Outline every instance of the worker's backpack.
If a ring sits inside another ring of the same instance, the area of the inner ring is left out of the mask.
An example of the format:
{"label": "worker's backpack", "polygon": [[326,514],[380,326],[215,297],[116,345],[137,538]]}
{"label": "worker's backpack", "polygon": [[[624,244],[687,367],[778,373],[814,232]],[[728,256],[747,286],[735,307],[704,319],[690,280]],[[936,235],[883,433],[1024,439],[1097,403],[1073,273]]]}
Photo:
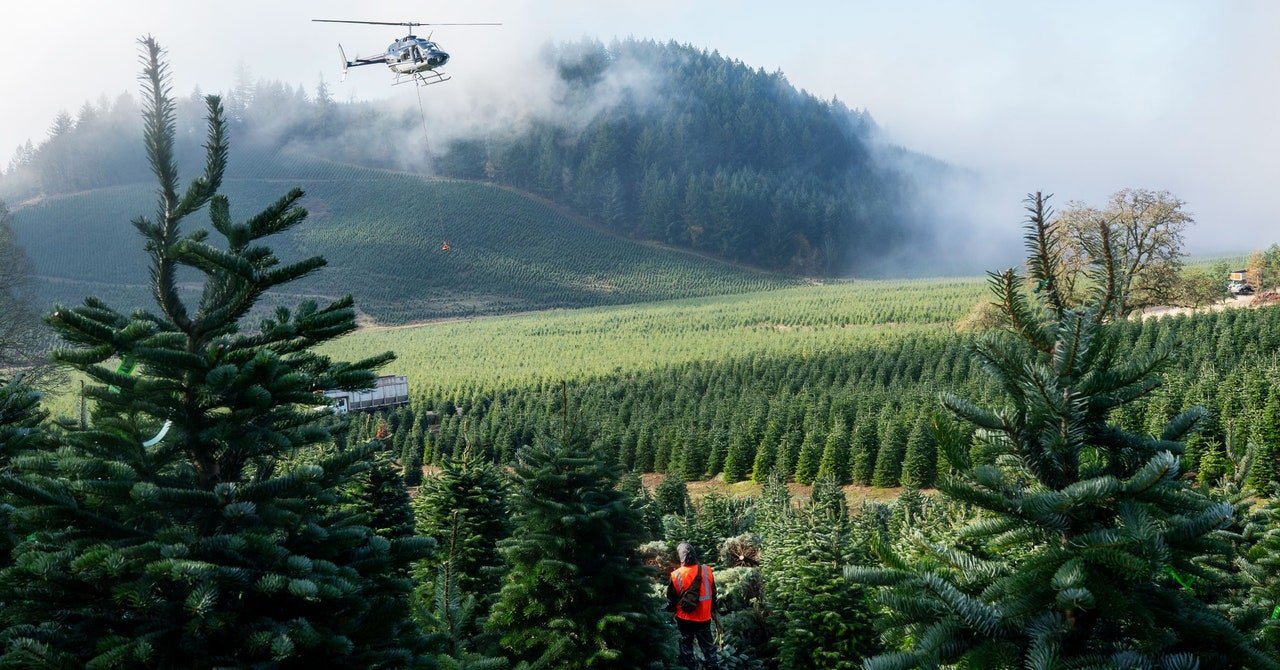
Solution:
{"label": "worker's backpack", "polygon": [[683,612],[691,614],[697,611],[700,603],[700,585],[703,567],[699,566],[690,584],[680,592],[677,603],[677,607]]}

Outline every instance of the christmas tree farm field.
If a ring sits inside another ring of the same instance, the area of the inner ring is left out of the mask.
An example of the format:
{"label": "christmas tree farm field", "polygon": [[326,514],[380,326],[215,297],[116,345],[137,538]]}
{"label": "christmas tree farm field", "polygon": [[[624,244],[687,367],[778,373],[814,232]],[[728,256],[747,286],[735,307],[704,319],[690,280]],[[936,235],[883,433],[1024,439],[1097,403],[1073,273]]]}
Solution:
{"label": "christmas tree farm field", "polygon": [[[524,193],[483,183],[436,179],[334,163],[292,154],[268,155],[249,153],[231,158],[224,190],[236,201],[231,215],[241,217],[273,200],[282,184],[298,185],[306,191],[299,205],[308,211],[308,227],[284,233],[278,243],[283,259],[324,255],[330,269],[263,297],[266,310],[300,300],[354,295],[363,320],[386,323],[563,308],[624,304],[699,296],[732,294],[801,284],[800,279],[746,269],[690,253],[632,240],[603,230]],[[128,234],[128,221],[149,206],[154,187],[143,182],[14,203],[14,228],[20,243],[34,264],[35,288],[42,305],[75,304],[91,294],[130,307],[145,305],[149,294],[141,247]],[[180,273],[178,291],[193,292],[195,276]],[[193,216],[192,227],[209,227],[206,214]]]}
{"label": "christmas tree farm field", "polygon": [[859,347],[872,347],[909,337],[947,334],[983,297],[983,282],[973,279],[855,281],[696,299],[485,318],[394,329],[364,329],[330,345],[332,353],[389,348],[398,354],[393,373],[409,375],[411,394],[418,399],[466,388],[490,389],[573,380],[682,363],[746,357],[780,357]]}

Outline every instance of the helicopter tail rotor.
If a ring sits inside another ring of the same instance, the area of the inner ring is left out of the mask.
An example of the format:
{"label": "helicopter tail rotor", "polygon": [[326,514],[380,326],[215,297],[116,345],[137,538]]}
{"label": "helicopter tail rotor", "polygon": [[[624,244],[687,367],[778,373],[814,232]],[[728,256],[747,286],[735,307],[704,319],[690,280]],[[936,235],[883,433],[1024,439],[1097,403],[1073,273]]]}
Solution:
{"label": "helicopter tail rotor", "polygon": [[342,66],[342,75],[340,81],[345,81],[346,76],[348,72],[349,67],[351,63],[350,62],[345,55],[345,52],[340,43],[338,44],[341,56]]}

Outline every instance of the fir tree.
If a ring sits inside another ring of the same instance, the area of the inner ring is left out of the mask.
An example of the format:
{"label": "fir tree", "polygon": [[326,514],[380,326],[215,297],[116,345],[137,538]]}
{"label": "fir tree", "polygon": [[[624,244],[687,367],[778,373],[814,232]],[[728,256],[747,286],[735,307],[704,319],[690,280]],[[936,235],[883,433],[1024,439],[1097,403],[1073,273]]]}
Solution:
{"label": "fir tree", "polygon": [[[284,265],[261,240],[301,223],[306,213],[296,206],[303,193],[295,189],[244,224],[231,221],[229,202],[217,193],[228,156],[222,107],[217,97],[207,97],[209,127],[205,173],[180,193],[174,158],[174,107],[160,47],[149,37],[144,43],[145,144],[160,189],[156,219],[136,219],[150,258],[157,312],[119,313],[95,298],[76,308],[57,308],[48,321],[69,346],[54,356],[98,383],[85,390],[97,403],[90,428],[62,436],[57,449],[30,453],[14,461],[0,483],[14,500],[13,528],[27,539],[14,551],[14,564],[0,572],[4,655],[0,664],[50,667],[411,666],[422,662],[422,639],[408,616],[408,563],[425,555],[432,543],[423,537],[384,538],[341,507],[341,493],[382,446],[366,443],[337,452],[327,447],[329,414],[313,409],[324,401],[315,389],[369,387],[387,354],[353,364],[333,362],[311,348],[356,329],[349,296],[322,308],[306,302],[293,311],[281,309],[251,331],[242,322],[263,293],[321,268],[322,258]],[[182,233],[181,222],[206,205],[226,248],[212,246],[205,231]],[[192,310],[179,295],[179,268],[205,276],[203,292]],[[118,354],[120,367],[106,362]]]}
{"label": "fir tree", "polygon": [[814,430],[808,430],[805,434],[798,453],[795,474],[795,480],[799,483],[807,485],[812,484],[816,477],[818,472],[825,444],[821,436]]}
{"label": "fir tree", "polygon": [[[21,379],[0,379],[0,473],[6,472],[12,459],[18,454],[43,446],[45,436],[39,426],[47,414],[40,408],[40,394],[26,386]],[[12,508],[9,504],[0,503],[0,568],[10,565],[10,553],[17,542],[9,528],[9,513]]]}
{"label": "fir tree", "polygon": [[851,466],[850,453],[850,436],[842,419],[836,418],[827,437],[817,475],[817,479],[830,478],[841,484],[848,483]]}
{"label": "fir tree", "polygon": [[422,449],[410,449],[403,464],[403,479],[405,486],[412,487],[416,487],[421,485],[423,481],[423,453]]}
{"label": "fir tree", "polygon": [[682,477],[674,473],[667,475],[655,489],[655,501],[661,515],[685,515],[692,511],[692,507],[686,483]]}
{"label": "fir tree", "polygon": [[[507,483],[504,475],[496,466],[467,451],[462,456],[444,463],[439,474],[425,479],[412,505],[418,525],[433,536],[440,546],[450,546],[448,560],[453,561],[455,579],[462,590],[486,602],[497,592],[504,565],[497,549],[498,543],[510,535],[511,527]],[[418,567],[421,581],[429,585],[434,582],[438,562],[429,559]]]}
{"label": "fir tree", "polygon": [[845,497],[838,483],[828,477],[815,482],[812,499],[803,516],[789,530],[789,560],[767,563],[766,579],[782,618],[778,639],[780,667],[851,670],[862,667],[863,658],[880,650],[864,588],[845,579],[843,573],[845,565],[863,562],[863,554],[854,541]]}
{"label": "fir tree", "polygon": [[1271,489],[1271,484],[1280,478],[1280,390],[1273,386],[1269,391],[1263,413],[1257,440],[1257,454],[1249,474],[1249,484],[1256,490],[1263,491]]}
{"label": "fir tree", "polygon": [[795,475],[799,459],[800,451],[803,441],[803,435],[799,429],[791,429],[784,433],[777,447],[778,452],[776,470],[781,475],[789,479]]}
{"label": "fir tree", "polygon": [[41,395],[36,391],[25,384],[21,378],[10,379],[0,378],[0,471],[4,470],[15,455],[34,448],[43,443],[44,435],[39,425],[48,414],[40,408]]}
{"label": "fir tree", "polygon": [[[889,547],[878,548],[885,568],[847,570],[856,581],[884,586],[879,599],[887,607],[888,627],[905,634],[905,649],[867,661],[868,670],[958,665],[988,668],[1104,667],[1109,668],[1276,668],[1280,665],[1253,646],[1248,636],[1178,583],[1193,578],[1213,590],[1219,574],[1206,566],[1231,549],[1214,534],[1232,521],[1233,506],[1203,496],[1179,480],[1180,439],[1192,429],[1203,413],[1196,408],[1175,418],[1156,439],[1108,423],[1114,411],[1149,393],[1158,383],[1153,374],[1164,360],[1160,354],[1118,356],[1113,329],[1102,324],[1115,291],[1114,268],[1101,263],[1094,278],[1099,293],[1092,304],[1078,311],[1066,307],[1053,273],[1060,259],[1049,228],[1050,215],[1038,193],[1031,200],[1027,238],[1035,304],[1026,298],[1023,281],[1011,270],[991,276],[1004,328],[981,336],[973,346],[973,356],[996,379],[1008,405],[990,411],[950,395],[943,402],[951,412],[984,430],[1004,451],[996,465],[972,465],[964,439],[949,439],[941,446],[955,472],[938,487],[945,495],[985,512],[961,533],[965,545],[979,551],[925,544],[923,554],[909,563]],[[1103,257],[1108,259],[1106,231],[1101,234]]]}
{"label": "fir tree", "polygon": [[647,424],[641,427],[636,439],[636,452],[634,470],[641,472],[656,471],[653,435],[650,426]]}
{"label": "fir tree", "polygon": [[510,569],[488,624],[501,638],[501,644],[514,658],[542,668],[663,668],[671,659],[669,627],[660,612],[651,585],[651,571],[636,552],[644,537],[642,522],[627,495],[617,488],[619,469],[594,458],[585,448],[562,444],[548,436],[521,451],[514,472],[515,532],[502,546]]}
{"label": "fir tree", "polygon": [[355,478],[352,493],[354,510],[365,515],[364,522],[378,534],[388,539],[404,538],[414,535],[415,524],[409,496],[403,480],[391,461],[391,454],[385,451],[375,455],[368,467]]}
{"label": "fir tree", "polygon": [[641,517],[644,526],[647,532],[648,539],[656,539],[662,537],[663,530],[662,515],[652,494],[646,489],[640,476],[634,472],[630,472],[623,475],[619,482],[619,489],[630,496]]}
{"label": "fir tree", "polygon": [[872,485],[878,453],[878,441],[875,421],[859,419],[856,423],[852,438],[853,442],[851,448],[854,454],[852,469],[852,478],[855,483],[865,486]]}
{"label": "fir tree", "polygon": [[774,415],[779,411],[775,409],[771,412],[766,424],[765,430],[755,454],[752,470],[752,481],[763,484],[767,481],[777,466],[779,442],[782,434],[779,419]]}
{"label": "fir tree", "polygon": [[1201,443],[1201,451],[1199,459],[1199,468],[1196,474],[1196,482],[1207,490],[1216,484],[1228,471],[1230,464],[1222,444],[1216,440],[1205,439]]}
{"label": "fir tree", "polygon": [[761,494],[756,506],[756,527],[766,542],[793,517],[793,510],[791,496],[784,479],[779,475],[775,474],[767,479],[762,486]]}
{"label": "fir tree", "polygon": [[[1261,645],[1274,657],[1280,657],[1280,502],[1274,497],[1269,497],[1256,504],[1248,516],[1244,515],[1238,538],[1244,550],[1236,562],[1244,587],[1231,603],[1230,612],[1235,618],[1265,622],[1260,628]],[[1252,499],[1255,495],[1255,491],[1246,488],[1240,492]]]}
{"label": "fir tree", "polygon": [[885,424],[881,431],[881,440],[878,446],[874,472],[872,479],[872,485],[879,487],[892,487],[900,485],[901,471],[906,451],[906,442],[909,436],[906,424],[899,418],[883,415]]}
{"label": "fir tree", "polygon": [[756,453],[752,470],[752,481],[762,483],[768,479],[770,475],[777,470],[778,441],[762,441]]}
{"label": "fir tree", "polygon": [[907,440],[905,456],[902,473],[902,485],[913,488],[928,488],[933,486],[937,468],[937,448],[930,425],[930,418],[922,415],[917,420]]}
{"label": "fir tree", "polygon": [[707,441],[708,437],[706,432],[692,427],[688,432],[683,447],[679,452],[680,464],[678,470],[685,481],[696,481],[702,479],[708,468],[709,448]]}
{"label": "fir tree", "polygon": [[741,430],[734,430],[731,435],[724,465],[724,478],[727,483],[734,483],[746,479],[751,473],[752,466],[755,456],[755,452],[749,442],[750,436]]}
{"label": "fir tree", "polygon": [[475,595],[465,591],[458,581],[460,570],[457,560],[462,538],[461,513],[454,511],[442,549],[443,559],[438,566],[429,607],[420,601],[417,608],[417,617],[432,638],[437,666],[443,670],[497,670],[508,666],[506,659],[484,655],[480,650],[485,644],[484,635],[480,629],[479,602]]}

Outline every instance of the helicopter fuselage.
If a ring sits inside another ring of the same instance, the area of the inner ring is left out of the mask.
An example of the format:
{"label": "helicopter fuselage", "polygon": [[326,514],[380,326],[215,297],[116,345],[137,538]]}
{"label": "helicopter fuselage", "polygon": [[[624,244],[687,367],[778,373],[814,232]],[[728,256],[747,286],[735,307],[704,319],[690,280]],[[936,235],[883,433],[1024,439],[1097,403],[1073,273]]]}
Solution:
{"label": "helicopter fuselage", "polygon": [[389,46],[383,56],[384,61],[391,70],[398,74],[408,74],[417,73],[433,70],[446,64],[449,59],[449,54],[441,50],[436,43],[426,39],[410,35],[406,37],[398,39]]}

